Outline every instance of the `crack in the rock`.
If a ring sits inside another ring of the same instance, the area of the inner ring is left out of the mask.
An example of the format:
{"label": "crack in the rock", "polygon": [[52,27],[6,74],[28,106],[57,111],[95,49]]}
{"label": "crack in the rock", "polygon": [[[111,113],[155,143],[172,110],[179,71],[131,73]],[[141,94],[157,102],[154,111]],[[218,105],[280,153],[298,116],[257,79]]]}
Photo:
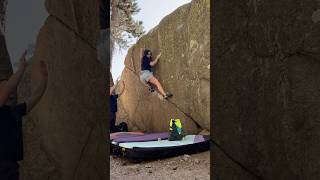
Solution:
{"label": "crack in the rock", "polygon": [[134,70],[135,73],[136,71],[136,70],[134,62],[134,56],[133,55],[134,49],[132,49],[131,52],[131,58],[132,66]]}
{"label": "crack in the rock", "polygon": [[210,141],[224,154],[233,162],[246,172],[258,180],[262,180],[264,179],[260,176],[256,174],[251,170],[244,165],[239,161],[234,158],[223,148],[222,148],[212,137]]}
{"label": "crack in the rock", "polygon": [[81,34],[77,32],[70,26],[58,17],[54,15],[50,14],[49,17],[51,16],[52,17],[62,24],[64,26],[71,31],[86,44],[91,48],[96,51],[98,49],[94,46],[92,46],[90,42],[81,36]]}
{"label": "crack in the rock", "polygon": [[83,146],[81,150],[80,157],[78,161],[77,165],[73,173],[73,178],[75,178],[77,173],[80,166],[80,163],[82,159],[84,152],[89,142],[91,135],[93,131],[93,127],[91,127],[86,140],[84,145]]}
{"label": "crack in the rock", "polygon": [[185,112],[180,109],[177,104],[176,104],[170,100],[166,100],[169,102],[171,102],[169,103],[176,107],[176,109],[177,109],[183,114],[189,118],[196,124],[197,128],[201,128],[200,124],[188,113]]}

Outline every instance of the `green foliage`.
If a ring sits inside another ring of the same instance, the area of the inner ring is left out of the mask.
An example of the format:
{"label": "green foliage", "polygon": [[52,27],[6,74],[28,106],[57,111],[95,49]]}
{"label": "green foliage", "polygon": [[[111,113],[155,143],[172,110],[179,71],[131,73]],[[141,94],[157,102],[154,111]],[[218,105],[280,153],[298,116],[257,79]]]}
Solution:
{"label": "green foliage", "polygon": [[111,37],[112,43],[113,43],[117,44],[120,49],[123,48],[127,48],[130,39],[140,37],[145,33],[143,29],[142,21],[140,21],[134,20],[132,16],[138,13],[140,10],[136,1],[137,0],[112,0],[110,10],[111,8]]}

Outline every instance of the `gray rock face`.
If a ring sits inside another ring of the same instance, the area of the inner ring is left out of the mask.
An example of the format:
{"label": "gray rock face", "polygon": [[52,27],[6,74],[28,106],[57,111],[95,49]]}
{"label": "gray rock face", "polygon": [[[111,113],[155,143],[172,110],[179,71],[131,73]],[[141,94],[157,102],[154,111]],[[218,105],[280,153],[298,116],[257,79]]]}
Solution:
{"label": "gray rock face", "polygon": [[24,141],[25,157],[21,164],[21,178],[27,180],[41,180],[45,179],[60,180],[99,180],[107,179],[108,151],[106,147],[107,128],[107,99],[104,93],[108,86],[106,81],[108,72],[97,59],[97,37],[99,33],[98,18],[98,1],[49,1],[45,2],[50,15],[41,29],[37,39],[35,55],[32,64],[28,69],[19,88],[19,95],[23,99],[29,96],[32,88],[39,82],[39,61],[44,60],[48,66],[49,76],[47,89],[39,104],[26,118],[24,129]]}
{"label": "gray rock face", "polygon": [[90,45],[95,48],[100,34],[99,31],[100,26],[99,25],[99,12],[98,10],[99,6],[98,1],[91,1],[81,0],[77,1],[65,0],[60,1],[52,0],[46,0],[45,2],[46,8],[49,14],[53,16],[62,23],[68,28],[79,35],[78,37]]}
{"label": "gray rock face", "polygon": [[[314,0],[300,1],[261,1],[251,0],[249,1],[215,1],[213,8],[213,40],[215,44],[213,54],[213,85],[212,89],[213,95],[213,126],[212,133],[215,141],[224,149],[224,154],[216,145],[213,149],[214,164],[217,170],[212,175],[217,179],[300,179],[320,179],[319,165],[320,148],[319,144],[320,130],[318,121],[320,114],[319,104],[320,100],[320,63],[320,27],[318,14],[320,7],[319,1]],[[226,155],[227,154],[251,172],[251,174],[229,159]],[[237,169],[232,174],[230,169]]]}
{"label": "gray rock face", "polygon": [[[180,118],[187,131],[195,133],[202,129],[210,129],[210,60],[210,0],[194,0],[192,3],[184,5],[163,19],[158,26],[151,30],[148,34],[144,36],[132,47],[129,50],[125,60],[125,68],[120,79],[125,82],[126,88],[125,92],[120,98],[118,120],[126,120],[133,129],[139,129],[147,131],[161,131],[168,130],[169,126],[169,120],[172,118]],[[154,57],[161,51],[162,55],[155,69],[155,76],[163,86],[165,90],[172,92],[174,95],[170,102],[161,102],[158,97],[148,92],[148,88],[143,85],[139,79],[141,66],[140,52],[140,48],[149,48],[153,53]]]}

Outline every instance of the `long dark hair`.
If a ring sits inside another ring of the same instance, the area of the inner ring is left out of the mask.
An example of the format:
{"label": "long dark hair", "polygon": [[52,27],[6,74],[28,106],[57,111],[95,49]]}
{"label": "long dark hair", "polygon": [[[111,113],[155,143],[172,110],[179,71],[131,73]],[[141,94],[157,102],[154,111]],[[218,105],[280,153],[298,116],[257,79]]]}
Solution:
{"label": "long dark hair", "polygon": [[149,59],[151,62],[152,58],[151,56],[150,59],[147,57],[148,53],[152,51],[148,49],[145,49],[143,55],[142,60],[141,58],[141,62],[142,64],[144,59]]}

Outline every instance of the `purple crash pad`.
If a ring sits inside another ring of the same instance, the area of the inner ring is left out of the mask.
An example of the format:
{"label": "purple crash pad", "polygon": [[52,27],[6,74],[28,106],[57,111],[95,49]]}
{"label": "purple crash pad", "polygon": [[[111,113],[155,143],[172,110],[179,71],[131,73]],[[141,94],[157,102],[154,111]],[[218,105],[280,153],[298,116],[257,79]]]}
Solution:
{"label": "purple crash pad", "polygon": [[121,132],[111,133],[110,136],[110,140],[112,140],[120,138],[131,137],[144,135],[144,133],[142,132],[136,131],[138,132]]}
{"label": "purple crash pad", "polygon": [[194,143],[198,143],[206,141],[205,140],[205,139],[203,135],[196,135],[194,139]]}
{"label": "purple crash pad", "polygon": [[113,139],[113,142],[119,143],[130,142],[139,142],[154,141],[158,140],[160,138],[161,140],[168,139],[169,134],[168,132],[164,132],[162,133],[153,133],[141,135],[134,135],[130,136],[130,135],[123,137],[119,137],[115,139]]}

